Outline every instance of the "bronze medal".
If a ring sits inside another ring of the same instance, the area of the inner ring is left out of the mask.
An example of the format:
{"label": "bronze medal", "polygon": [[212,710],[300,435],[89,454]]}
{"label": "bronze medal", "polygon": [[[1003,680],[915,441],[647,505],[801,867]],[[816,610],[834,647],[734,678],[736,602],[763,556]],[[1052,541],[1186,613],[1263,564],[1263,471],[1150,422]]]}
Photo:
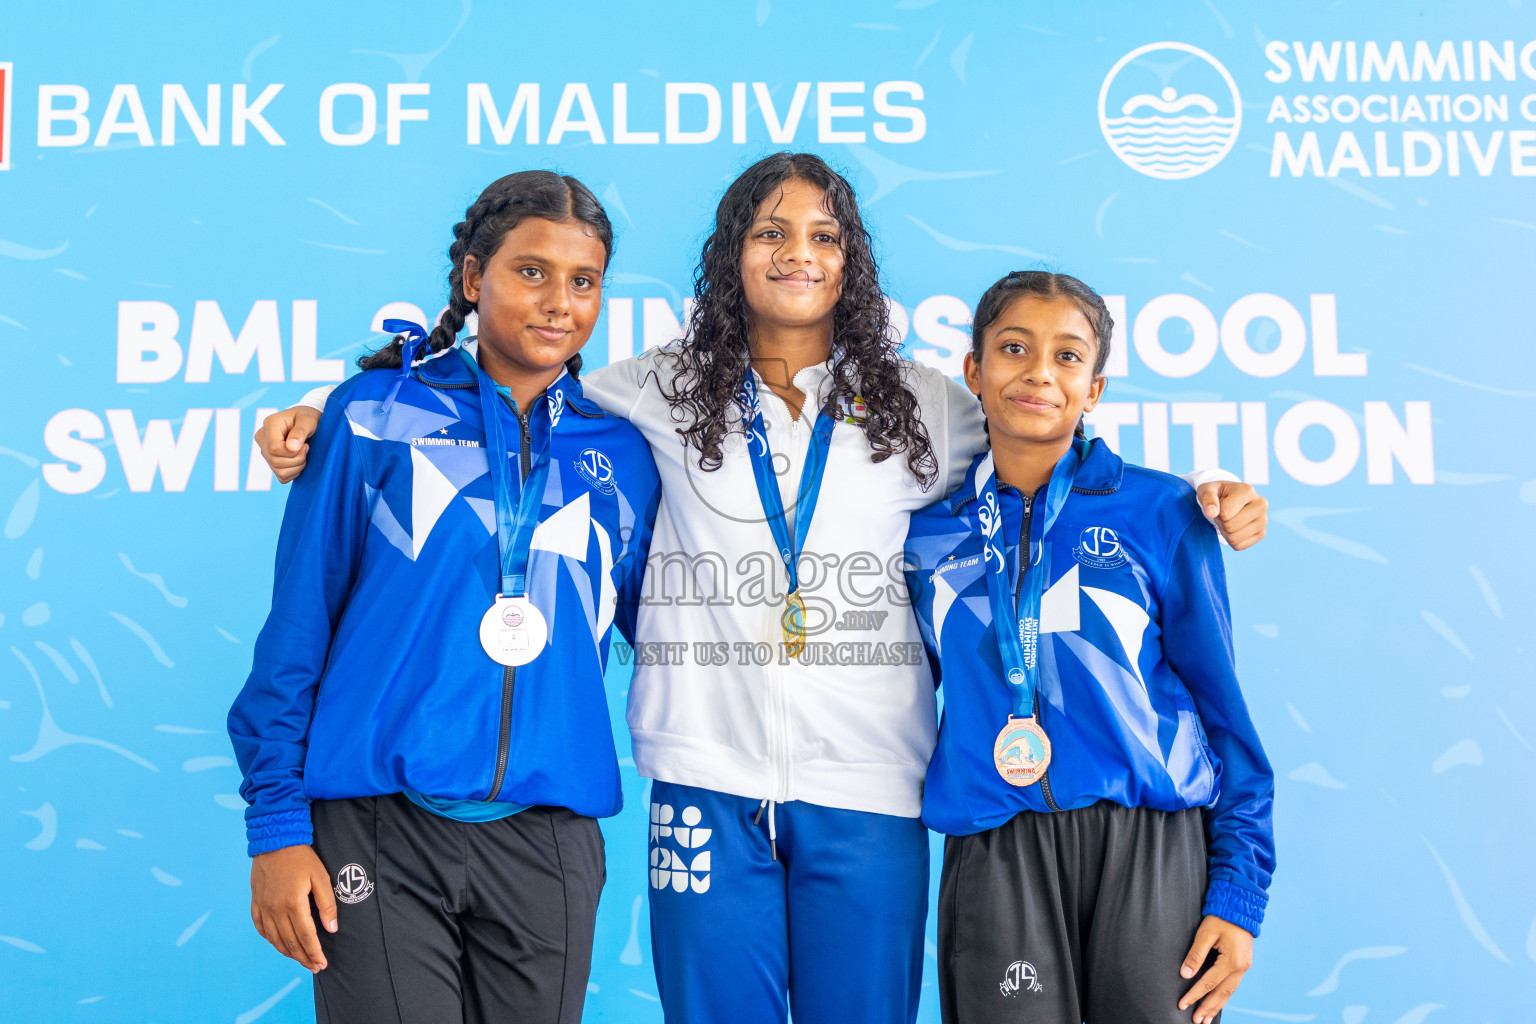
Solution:
{"label": "bronze medal", "polygon": [[1012,786],[1021,787],[1032,785],[1045,775],[1051,759],[1051,743],[1033,716],[1021,718],[1010,715],[1007,723],[999,733],[994,745],[994,763],[1001,777]]}

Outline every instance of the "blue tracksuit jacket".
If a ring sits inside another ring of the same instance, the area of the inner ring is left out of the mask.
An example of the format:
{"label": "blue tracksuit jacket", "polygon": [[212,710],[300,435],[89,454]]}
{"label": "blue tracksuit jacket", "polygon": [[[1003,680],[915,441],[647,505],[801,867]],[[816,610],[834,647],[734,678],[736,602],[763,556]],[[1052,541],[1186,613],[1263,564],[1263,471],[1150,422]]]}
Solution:
{"label": "blue tracksuit jacket", "polygon": [[552,461],[529,561],[528,594],[550,623],[549,645],[531,664],[507,669],[486,656],[478,639],[479,621],[496,596],[500,577],[495,516],[480,397],[473,371],[455,350],[415,368],[387,414],[380,409],[397,371],[366,371],[334,389],[312,441],[309,468],[292,486],[278,542],[272,609],[256,643],[253,668],[229,715],[229,730],[244,778],[249,852],[253,854],[312,841],[308,801],[415,791],[438,797],[563,806],[592,817],[612,815],[622,807],[620,783],[603,678],[612,626],[631,639],[660,483],[647,443],[633,427],[584,399],[579,381],[563,375],[526,414],[526,428],[504,400],[497,408],[521,480],[531,454],[550,444]]}
{"label": "blue tracksuit jacket", "polygon": [[[1273,774],[1250,719],[1235,672],[1224,571],[1215,530],[1201,514],[1191,487],[1174,476],[1125,463],[1100,441],[1094,441],[1046,542],[1050,577],[1040,620],[1038,716],[1054,747],[1051,767],[1039,784],[1017,789],[1001,779],[992,761],[993,744],[1011,709],[1012,691],[1004,680],[983,571],[981,538],[974,528],[976,460],[958,491],[912,516],[907,547],[907,578],[935,676],[943,681],[944,715],[925,785],[923,820],[936,831],[961,836],[999,826],[1021,811],[1045,812],[1083,807],[1101,800],[1168,811],[1206,807],[1210,872],[1205,910],[1258,934],[1274,864],[1272,826]],[[1027,530],[1025,499],[1017,490],[999,485],[1009,570],[1017,573],[1020,530]]]}

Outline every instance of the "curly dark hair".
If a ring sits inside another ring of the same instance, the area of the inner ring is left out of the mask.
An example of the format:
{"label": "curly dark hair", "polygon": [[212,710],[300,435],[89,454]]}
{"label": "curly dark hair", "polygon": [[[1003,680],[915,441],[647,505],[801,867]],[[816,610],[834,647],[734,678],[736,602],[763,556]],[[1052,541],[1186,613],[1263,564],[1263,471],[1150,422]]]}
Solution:
{"label": "curly dark hair", "polygon": [[[559,221],[572,218],[592,228],[605,250],[605,267],[612,263],[613,231],[603,206],[591,191],[576,178],[545,170],[528,170],[509,174],[488,185],[453,229],[454,240],[449,249],[449,305],[429,334],[423,356],[452,346],[475,304],[466,299],[463,287],[464,258],[472,254],[483,269],[509,232],[527,217]],[[364,370],[401,367],[403,336],[396,335],[386,346],[358,358],[358,366]],[[572,377],[578,377],[582,362],[579,352],[565,362]]]}
{"label": "curly dark hair", "polygon": [[705,242],[694,280],[696,300],[684,342],[675,348],[676,374],[663,390],[684,441],[701,452],[700,467],[710,471],[720,467],[723,440],[732,429],[739,429],[746,411],[737,395],[749,361],[750,316],[741,274],[742,247],[761,204],[788,180],[802,180],[823,190],[826,210],[840,225],[844,264],[841,291],[833,312],[833,398],[862,398],[868,415],[863,426],[875,463],[905,452],[908,467],[926,490],[937,478],[937,461],[919,413],[917,397],[904,379],[906,372],[888,328],[888,313],[869,234],[864,227],[852,186],[817,155],[799,153],[776,153],[754,163],[727,188],[717,208],[714,231]]}

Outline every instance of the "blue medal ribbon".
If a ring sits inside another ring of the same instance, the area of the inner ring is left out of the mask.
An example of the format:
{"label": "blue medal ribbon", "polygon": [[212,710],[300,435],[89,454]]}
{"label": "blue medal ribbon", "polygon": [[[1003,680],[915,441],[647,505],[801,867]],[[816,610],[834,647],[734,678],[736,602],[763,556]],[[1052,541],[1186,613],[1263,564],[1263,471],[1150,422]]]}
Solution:
{"label": "blue medal ribbon", "polygon": [[[508,451],[502,412],[503,402],[494,382],[476,363],[475,367],[483,415],[496,518],[500,568],[500,596],[523,597],[526,592],[526,577],[532,534],[537,525],[551,462],[549,438],[543,445],[534,444],[530,436],[531,462],[526,478],[522,480],[518,492],[514,497],[514,482],[519,475],[509,467],[509,460],[519,459],[518,453]],[[563,403],[563,394],[552,384],[548,398],[552,409],[557,400]],[[466,362],[474,362],[465,352]],[[531,415],[528,429],[532,431]],[[552,417],[551,434],[555,425]]]}
{"label": "blue medal ribbon", "polygon": [[1015,608],[1002,533],[1003,521],[997,490],[992,452],[988,452],[976,469],[975,490],[979,505],[975,519],[984,544],[984,566],[992,617],[1008,685],[1013,690],[1012,716],[1022,718],[1033,717],[1039,670],[1039,617],[1043,595],[1050,575],[1049,552],[1043,542],[1069,496],[1078,471],[1087,454],[1089,442],[1077,439],[1056,464],[1046,488],[1035,498],[1027,551],[1021,546],[1018,556],[1029,558]]}
{"label": "blue medal ribbon", "polygon": [[739,396],[747,411],[747,442],[760,501],[788,575],[788,593],[793,596],[798,590],[798,563],[819,496],[836,419],[831,403],[822,408],[813,427],[797,493],[794,532],[791,536],[766,434],[755,377],[750,367],[745,373]]}
{"label": "blue medal ribbon", "polygon": [[411,321],[400,319],[385,319],[381,325],[382,329],[393,334],[405,334],[401,349],[401,367],[388,392],[381,406],[381,413],[388,413],[394,402],[402,385],[409,377],[412,371],[412,365],[428,337],[428,333],[422,326]]}

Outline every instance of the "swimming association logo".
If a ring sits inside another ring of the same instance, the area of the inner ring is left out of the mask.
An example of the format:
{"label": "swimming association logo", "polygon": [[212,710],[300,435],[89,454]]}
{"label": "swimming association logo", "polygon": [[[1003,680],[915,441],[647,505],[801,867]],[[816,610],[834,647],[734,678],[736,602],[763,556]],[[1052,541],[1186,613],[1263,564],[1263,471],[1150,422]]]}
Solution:
{"label": "swimming association logo", "polygon": [[1181,42],[1159,42],[1141,46],[1126,54],[1111,68],[1101,87],[1098,105],[1100,127],[1112,150],[1124,163],[1143,174],[1160,179],[1184,179],[1204,173],[1221,161],[1234,146],[1241,127],[1242,109],[1238,88],[1228,70],[1205,50]]}
{"label": "swimming association logo", "polygon": [[11,124],[11,101],[13,70],[11,62],[0,62],[0,170],[10,170],[11,158],[10,132]]}

